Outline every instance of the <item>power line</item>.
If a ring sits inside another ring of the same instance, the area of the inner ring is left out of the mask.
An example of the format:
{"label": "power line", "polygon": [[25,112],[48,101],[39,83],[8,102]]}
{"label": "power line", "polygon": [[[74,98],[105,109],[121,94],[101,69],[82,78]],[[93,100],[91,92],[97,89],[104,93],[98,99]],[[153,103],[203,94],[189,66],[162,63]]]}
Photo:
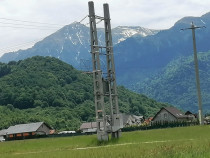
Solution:
{"label": "power line", "polygon": [[80,23],[85,20],[88,16],[87,14],[85,17],[81,19],[79,23]]}
{"label": "power line", "polygon": [[13,19],[5,18],[0,18],[0,19],[4,20],[13,21],[23,22],[28,23],[34,23],[47,25],[45,24],[49,25],[52,25],[63,26],[65,25],[51,23],[49,23],[37,22],[22,20]]}
{"label": "power line", "polygon": [[[44,30],[55,30],[60,29],[60,25],[61,26],[63,27],[64,25],[52,23],[46,23],[38,22],[23,20],[14,19],[4,18],[0,18],[0,25],[1,23],[0,27],[5,28],[25,29],[29,29]],[[36,41],[29,41],[31,42],[27,42],[20,44],[18,44],[16,45],[3,48],[0,48],[0,52],[5,52],[11,50],[18,49],[18,47],[20,47],[32,45],[32,44],[38,42]],[[83,22],[88,16],[87,14],[85,17],[81,19],[79,23]],[[37,41],[39,41],[43,39],[43,38],[39,40]],[[100,20],[99,22],[101,22]],[[5,21],[2,21],[3,20]],[[10,21],[12,22],[9,22]]]}
{"label": "power line", "polygon": [[42,40],[46,37],[38,39],[35,40],[22,43],[10,46],[1,48],[0,51],[2,51],[14,48],[21,46],[26,46],[30,44],[30,45],[37,42],[38,41]]}
{"label": "power line", "polygon": [[28,26],[41,27],[50,27],[55,28],[59,28],[61,27],[51,26],[42,26],[36,25],[32,25],[28,24],[30,25],[26,24],[21,24],[13,23],[9,23],[5,22],[7,23],[3,22],[0,21],[1,24],[6,24],[13,25],[17,26],[16,25],[24,26]]}
{"label": "power line", "polygon": [[0,52],[1,54],[6,52],[17,51],[19,49],[22,49],[20,48],[21,46],[23,50],[24,49],[29,48],[31,48],[29,47],[35,44],[41,40],[44,39],[43,37],[42,39],[38,39],[33,41],[27,42],[20,44],[18,44],[16,45],[3,48],[0,49]]}
{"label": "power line", "polygon": [[26,27],[12,26],[4,26],[6,25],[2,26],[0,24],[0,27],[4,27],[9,28],[7,27],[13,28],[17,28],[26,29],[30,29],[43,30],[56,30],[60,28],[42,28],[30,27]]}

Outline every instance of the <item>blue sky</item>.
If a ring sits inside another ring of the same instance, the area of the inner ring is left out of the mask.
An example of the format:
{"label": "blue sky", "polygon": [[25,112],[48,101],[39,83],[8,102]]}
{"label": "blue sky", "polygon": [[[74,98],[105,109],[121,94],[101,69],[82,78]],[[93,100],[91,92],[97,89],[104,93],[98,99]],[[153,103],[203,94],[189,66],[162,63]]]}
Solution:
{"label": "blue sky", "polygon": [[[187,16],[200,16],[210,11],[209,7],[210,5],[210,0],[94,0],[96,13],[98,15],[103,15],[103,3],[109,3],[112,22],[112,27],[121,26],[140,26],[153,29],[166,29],[172,27],[175,22],[181,18]],[[37,22],[58,24],[60,25],[55,27],[61,27],[67,24],[69,24],[75,21],[79,21],[88,14],[88,0],[0,0],[0,18],[15,19],[19,20]],[[0,38],[5,40],[0,42],[0,55],[8,51],[20,49],[21,48],[30,47],[31,42],[36,42],[56,31],[56,29],[42,30],[18,28],[13,28],[5,27],[9,25],[7,24],[0,24],[0,26],[5,26],[0,28]],[[14,23],[14,21],[7,21],[3,19],[0,19],[0,22],[7,23]],[[24,46],[17,46],[29,42],[30,44]],[[12,47],[16,46],[15,48]]]}

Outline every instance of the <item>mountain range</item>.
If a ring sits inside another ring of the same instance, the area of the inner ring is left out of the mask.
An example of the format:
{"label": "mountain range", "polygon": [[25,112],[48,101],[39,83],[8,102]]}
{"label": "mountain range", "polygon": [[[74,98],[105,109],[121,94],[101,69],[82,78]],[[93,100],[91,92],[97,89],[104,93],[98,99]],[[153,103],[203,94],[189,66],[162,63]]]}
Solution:
{"label": "mountain range", "polygon": [[120,79],[120,83],[126,85],[144,80],[146,77],[150,77],[164,68],[167,64],[175,59],[188,56],[193,54],[192,35],[192,31],[188,30],[182,31],[181,29],[187,28],[191,27],[191,21],[197,26],[206,26],[206,28],[200,29],[196,29],[196,34],[197,50],[201,52],[205,52],[210,50],[210,46],[208,42],[210,35],[210,12],[200,17],[186,17],[181,19],[177,22],[171,28],[166,30],[162,30],[156,34],[151,36],[143,37],[139,36],[131,37],[115,46],[115,50],[116,56],[115,55],[116,65],[116,70]]}
{"label": "mountain range", "polygon": [[[77,22],[75,22],[62,28],[34,45],[33,47],[26,50],[20,50],[16,52],[10,52],[5,54],[0,58],[0,62],[18,61],[30,57],[38,55],[43,56],[49,56],[57,58],[63,61],[72,65],[77,69],[81,69],[81,60],[85,60],[87,61],[91,59],[90,50],[90,40],[89,27]],[[144,37],[150,35],[157,34],[158,30],[147,29],[142,27],[136,27],[120,26],[112,29],[113,41],[113,46],[125,40],[130,37],[137,35]],[[100,28],[97,30],[98,36],[99,45],[104,46],[104,40],[105,38],[104,33],[104,29]],[[87,63],[91,65],[91,60]]]}
{"label": "mountain range", "polygon": [[[183,67],[179,67],[182,60],[186,66],[192,64],[192,62],[188,62],[193,53],[192,36],[192,32],[190,29],[180,30],[191,27],[191,23],[193,22],[195,26],[201,26],[201,28],[196,30],[196,40],[198,52],[208,52],[210,49],[209,41],[210,33],[210,13],[206,13],[200,17],[185,17],[176,22],[171,28],[164,30],[153,30],[140,27],[130,27],[122,26],[112,29],[115,59],[117,79],[119,84],[127,87],[137,92],[145,94],[159,101],[164,101],[182,108],[195,111],[197,104],[195,93],[196,91],[193,80],[192,75],[188,87],[190,91],[181,91],[179,94],[179,90],[175,93],[175,85],[178,84],[183,86],[186,81],[182,80],[185,76]],[[20,50],[16,52],[8,53],[4,54],[0,59],[1,62],[7,62],[13,60],[21,60],[35,55],[55,57],[72,65],[77,69],[81,69],[80,64],[82,59],[89,60],[89,64],[91,66],[89,50],[90,49],[89,42],[89,28],[79,23],[73,23],[61,29],[37,43],[32,48],[25,50]],[[175,72],[168,68],[169,64],[177,68],[175,79],[178,75],[180,79],[174,80],[178,83],[170,82],[171,77],[165,75],[170,71]],[[104,45],[104,29],[98,29],[99,44]],[[210,101],[206,93],[203,97],[204,97],[206,108]],[[185,99],[180,102],[176,101],[179,95],[185,95]],[[208,72],[207,65],[204,65],[204,69]],[[161,85],[161,88],[155,88]],[[195,100],[192,102],[191,98]],[[203,79],[201,74],[201,80]],[[210,91],[207,89],[204,91]]]}
{"label": "mountain range", "polygon": [[[192,21],[197,26],[201,26],[201,28],[196,30],[196,38],[197,50],[200,57],[199,66],[201,74],[200,76],[202,96],[205,112],[206,113],[210,110],[209,87],[209,77],[210,70],[208,66],[209,58],[208,54],[210,49],[209,41],[210,33],[210,12],[200,17],[184,17],[174,24],[174,26],[167,30],[163,30],[152,36],[142,37],[138,36],[132,37],[120,43],[115,47],[116,57],[115,56],[118,75],[120,79],[120,83],[139,93],[142,93],[162,102],[166,102],[186,110],[190,110],[197,113],[198,105],[195,83],[194,67],[192,57],[193,53],[192,32],[190,29],[182,30],[180,29],[190,28]],[[205,60],[201,59],[205,58]]]}

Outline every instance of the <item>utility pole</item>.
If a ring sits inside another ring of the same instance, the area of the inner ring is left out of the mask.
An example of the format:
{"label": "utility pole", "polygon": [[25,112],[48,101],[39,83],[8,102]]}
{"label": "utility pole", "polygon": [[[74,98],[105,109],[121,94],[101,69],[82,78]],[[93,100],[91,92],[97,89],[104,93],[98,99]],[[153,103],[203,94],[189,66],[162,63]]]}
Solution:
{"label": "utility pole", "polygon": [[198,102],[198,107],[199,121],[200,125],[203,125],[204,123],[203,117],[202,104],[202,100],[200,86],[199,72],[198,63],[197,55],[196,42],[195,33],[195,29],[202,28],[205,26],[199,27],[195,27],[193,23],[193,21],[190,28],[182,29],[181,30],[191,29],[192,31],[193,44],[194,54],[194,63],[195,67],[196,83],[197,92]]}
{"label": "utility pole", "polygon": [[114,60],[113,47],[111,31],[110,16],[109,9],[109,5],[107,4],[105,4],[103,5],[104,9],[104,19],[105,35],[106,51],[107,69],[107,78],[109,90],[109,94],[110,112],[110,121],[112,134],[112,138],[119,138],[121,130],[119,130],[121,125],[119,124],[121,123],[118,103],[118,98],[116,80],[115,67]]}
{"label": "utility pole", "polygon": [[107,141],[109,138],[106,127],[107,128],[106,123],[107,125],[106,114],[104,104],[104,94],[102,78],[102,72],[100,66],[99,50],[97,33],[96,24],[96,17],[94,8],[94,4],[91,0],[91,2],[88,2],[89,8],[89,18],[90,28],[91,48],[92,59],[93,69],[93,76],[94,86],[95,106],[96,118],[97,130],[97,134],[98,140],[103,140]]}
{"label": "utility pole", "polygon": [[[121,128],[123,128],[122,116],[123,115],[119,113],[118,100],[116,81],[113,50],[112,41],[111,30],[110,19],[109,8],[108,4],[104,4],[104,17],[102,17],[95,15],[94,4],[92,1],[88,2],[89,8],[89,16],[90,30],[91,48],[93,71],[94,92],[95,100],[96,124],[97,122],[97,134],[98,140],[109,141],[109,133],[111,133],[113,138],[119,138],[120,136]],[[106,46],[99,46],[98,41],[96,24],[96,19],[104,20],[105,32],[105,40]],[[99,50],[106,49],[107,70],[107,74],[106,78],[103,77],[100,62],[100,58],[99,54],[104,54]],[[106,115],[104,97],[109,97],[110,115]]]}

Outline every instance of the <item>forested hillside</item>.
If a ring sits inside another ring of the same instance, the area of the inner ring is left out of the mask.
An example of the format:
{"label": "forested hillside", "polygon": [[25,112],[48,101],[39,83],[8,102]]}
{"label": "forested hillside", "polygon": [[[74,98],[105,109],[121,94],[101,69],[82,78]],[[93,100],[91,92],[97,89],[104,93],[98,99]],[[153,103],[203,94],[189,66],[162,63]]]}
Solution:
{"label": "forested hillside", "polygon": [[[144,82],[140,82],[136,85],[131,88],[135,89],[138,92],[143,93],[159,101],[171,103],[171,104],[179,107],[186,110],[191,110],[195,112],[197,111],[198,107],[197,94],[195,77],[194,60],[192,55],[188,57],[182,57],[178,59],[173,61],[166,66],[162,72],[148,79]],[[205,53],[198,53],[199,64],[200,80],[204,111],[205,113],[209,112],[210,106],[210,52]]]}
{"label": "forested hillside", "polygon": [[[0,118],[0,129],[16,124],[39,121],[44,121],[53,127],[58,130],[64,129],[68,130],[73,129],[77,129],[82,121],[94,121],[95,114],[94,107],[92,76],[89,76],[75,69],[71,66],[55,58],[49,57],[41,57],[38,56],[30,58],[17,62],[12,61],[7,64],[0,63]],[[160,108],[166,104],[162,104],[150,99],[143,95],[137,94],[128,90],[123,87],[118,87],[120,112],[130,113],[138,115],[153,116]]]}

